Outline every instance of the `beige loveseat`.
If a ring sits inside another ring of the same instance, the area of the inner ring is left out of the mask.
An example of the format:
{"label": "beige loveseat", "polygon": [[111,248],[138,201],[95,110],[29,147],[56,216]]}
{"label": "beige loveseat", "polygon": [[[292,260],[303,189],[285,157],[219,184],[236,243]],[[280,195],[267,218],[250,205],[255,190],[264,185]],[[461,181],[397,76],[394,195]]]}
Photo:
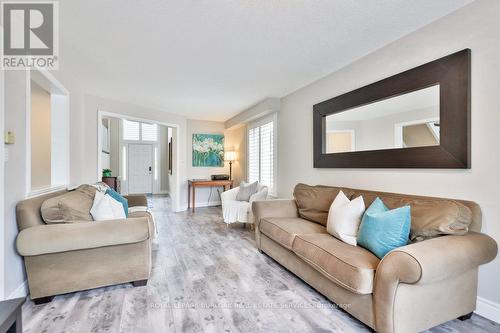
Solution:
{"label": "beige loveseat", "polygon": [[[497,243],[490,237],[481,233],[481,210],[475,202],[367,191],[347,188],[323,187],[309,187],[299,183],[294,192],[300,192],[300,200],[275,200],[254,202],[253,207],[256,223],[256,241],[259,249],[280,263],[318,291],[343,308],[352,315],[376,331],[386,333],[399,332],[403,333],[418,332],[455,318],[465,319],[475,310],[478,275],[478,266],[494,259],[497,253]],[[412,216],[412,242],[389,253],[381,260],[362,247],[348,245],[328,234],[325,227],[329,206],[340,189],[351,199],[362,194],[367,208],[378,195],[390,209],[407,204],[411,206]],[[443,235],[432,237],[436,233],[454,233],[462,235]],[[469,226],[462,229],[468,221]]]}
{"label": "beige loveseat", "polygon": [[[88,221],[68,223],[46,224],[41,215],[42,202],[68,192],[60,191],[20,201],[16,207],[18,227],[20,231],[17,240],[17,250],[24,259],[29,285],[30,297],[38,304],[50,301],[55,295],[123,283],[133,282],[135,286],[145,285],[150,275],[151,267],[151,243],[154,227],[151,217],[147,212],[132,212],[126,220]],[[126,196],[129,206],[147,206],[147,198],[143,195]]]}

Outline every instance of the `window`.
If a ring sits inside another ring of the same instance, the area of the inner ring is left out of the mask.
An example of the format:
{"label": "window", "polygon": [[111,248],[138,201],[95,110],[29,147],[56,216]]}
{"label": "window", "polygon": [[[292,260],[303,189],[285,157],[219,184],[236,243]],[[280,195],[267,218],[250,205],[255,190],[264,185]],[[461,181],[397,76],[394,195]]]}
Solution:
{"label": "window", "polygon": [[139,140],[140,136],[140,124],[139,122],[131,121],[124,119],[123,122],[123,140]]}
{"label": "window", "polygon": [[275,177],[275,142],[274,131],[275,122],[274,115],[272,119],[267,118],[249,127],[248,134],[248,178],[250,182],[258,181],[262,184],[269,187],[270,193],[274,193]]}
{"label": "window", "polygon": [[123,121],[123,140],[130,141],[157,141],[158,135],[158,127],[156,124],[142,123],[134,121],[130,121],[125,119]]}
{"label": "window", "polygon": [[141,123],[142,130],[141,135],[141,139],[144,141],[157,141],[157,126],[158,125],[154,124]]}
{"label": "window", "polygon": [[250,182],[252,182],[260,180],[260,171],[259,165],[260,161],[259,154],[259,147],[260,127],[256,127],[249,130],[248,149],[249,160],[249,164],[248,177]]}

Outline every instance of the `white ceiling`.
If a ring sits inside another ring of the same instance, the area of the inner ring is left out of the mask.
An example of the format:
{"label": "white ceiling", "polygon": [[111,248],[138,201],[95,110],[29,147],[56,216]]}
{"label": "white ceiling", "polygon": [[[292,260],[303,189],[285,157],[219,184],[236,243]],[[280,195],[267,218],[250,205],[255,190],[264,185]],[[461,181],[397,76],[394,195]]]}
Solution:
{"label": "white ceiling", "polygon": [[225,120],[267,97],[282,97],[425,25],[463,6],[473,0],[224,0],[151,0],[147,1],[127,0],[60,0],[61,69],[70,73],[84,88],[86,93],[155,108],[197,119]]}

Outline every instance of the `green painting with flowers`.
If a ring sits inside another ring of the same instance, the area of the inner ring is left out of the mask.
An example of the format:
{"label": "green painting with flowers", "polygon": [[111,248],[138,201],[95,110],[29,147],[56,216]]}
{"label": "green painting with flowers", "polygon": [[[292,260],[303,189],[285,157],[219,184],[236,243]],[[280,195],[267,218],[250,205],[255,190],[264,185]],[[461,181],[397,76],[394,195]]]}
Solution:
{"label": "green painting with flowers", "polygon": [[216,134],[193,134],[192,145],[192,167],[224,167],[224,135]]}

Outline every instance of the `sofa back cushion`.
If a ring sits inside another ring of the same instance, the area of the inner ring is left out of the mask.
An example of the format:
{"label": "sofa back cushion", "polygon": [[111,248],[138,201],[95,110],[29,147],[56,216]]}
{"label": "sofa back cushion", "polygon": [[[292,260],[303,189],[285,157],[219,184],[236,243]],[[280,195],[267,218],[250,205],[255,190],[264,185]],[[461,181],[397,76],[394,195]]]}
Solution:
{"label": "sofa back cushion", "polygon": [[459,201],[451,199],[436,198],[390,193],[351,189],[352,198],[362,195],[367,207],[378,197],[382,200],[389,209],[393,209],[404,206],[411,206],[411,225],[410,240],[415,241],[446,234],[453,235],[462,235],[467,233],[472,220],[472,214],[471,209]]}
{"label": "sofa back cushion", "polygon": [[320,224],[326,227],[327,223],[328,213],[332,203],[341,189],[348,198],[352,197],[352,192],[350,189],[346,189],[339,187],[334,187],[318,185],[314,186],[298,183],[294,190],[294,196],[300,217]]}
{"label": "sofa back cushion", "polygon": [[59,196],[50,198],[43,202],[41,208],[41,215],[45,223],[63,223],[83,221],[92,221],[93,219],[90,210],[92,206],[96,190],[96,188],[90,185],[81,185],[76,189],[63,194]]}

